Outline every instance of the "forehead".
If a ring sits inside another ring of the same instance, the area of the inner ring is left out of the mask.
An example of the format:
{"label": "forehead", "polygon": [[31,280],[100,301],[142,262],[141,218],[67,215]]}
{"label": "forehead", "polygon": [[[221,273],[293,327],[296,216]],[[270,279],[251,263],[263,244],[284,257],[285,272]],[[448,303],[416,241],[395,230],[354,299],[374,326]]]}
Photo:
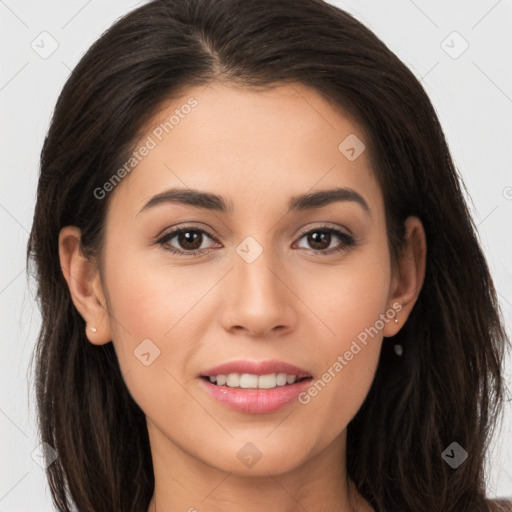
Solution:
{"label": "forehead", "polygon": [[357,190],[372,203],[382,201],[381,193],[370,165],[369,142],[364,130],[338,107],[324,98],[315,90],[300,84],[283,85],[267,90],[214,83],[207,86],[192,87],[184,91],[182,95],[162,104],[133,149],[139,154],[133,167],[116,190],[121,199],[132,202],[135,209],[140,209],[151,196],[171,187],[195,188],[226,196],[235,210],[253,202],[278,201],[287,207],[289,198],[312,190],[343,186]]}

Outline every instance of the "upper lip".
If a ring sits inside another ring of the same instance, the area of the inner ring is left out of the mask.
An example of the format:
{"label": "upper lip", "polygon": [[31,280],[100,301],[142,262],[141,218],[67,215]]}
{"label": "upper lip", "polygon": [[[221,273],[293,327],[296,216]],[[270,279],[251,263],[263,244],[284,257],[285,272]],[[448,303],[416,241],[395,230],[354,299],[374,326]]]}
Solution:
{"label": "upper lip", "polygon": [[294,375],[298,377],[310,377],[311,373],[306,370],[286,362],[277,360],[255,361],[243,360],[239,360],[221,364],[202,372],[200,376],[206,377],[220,375],[227,375],[231,373],[261,375],[265,375],[275,373],[285,373],[289,375]]}

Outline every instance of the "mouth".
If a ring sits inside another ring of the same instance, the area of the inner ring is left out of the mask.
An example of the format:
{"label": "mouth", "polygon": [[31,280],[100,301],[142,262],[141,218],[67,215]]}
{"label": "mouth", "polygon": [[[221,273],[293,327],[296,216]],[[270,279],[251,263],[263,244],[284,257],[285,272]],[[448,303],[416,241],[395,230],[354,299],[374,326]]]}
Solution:
{"label": "mouth", "polygon": [[261,375],[246,373],[234,373],[205,376],[201,376],[201,378],[214,385],[223,387],[241,389],[260,389],[262,390],[288,386],[307,380],[311,380],[313,376],[300,376],[293,374],[283,373],[273,373]]}
{"label": "mouth", "polygon": [[248,414],[267,414],[275,412],[293,403],[311,384],[313,377],[309,371],[283,361],[271,360],[257,362],[246,360],[240,360],[222,364],[205,371],[198,376],[203,390],[219,404],[226,408]]}

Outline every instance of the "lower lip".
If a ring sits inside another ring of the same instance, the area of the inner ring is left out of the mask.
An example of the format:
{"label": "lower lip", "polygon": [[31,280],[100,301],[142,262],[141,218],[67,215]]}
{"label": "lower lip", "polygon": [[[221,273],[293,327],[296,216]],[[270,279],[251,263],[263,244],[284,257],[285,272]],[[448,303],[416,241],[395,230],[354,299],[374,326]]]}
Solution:
{"label": "lower lip", "polygon": [[298,395],[309,387],[312,379],[304,379],[300,382],[271,389],[254,389],[232,388],[225,386],[218,386],[203,378],[200,378],[201,384],[210,395],[223,405],[231,409],[244,413],[259,414],[272,413],[282,408],[297,399]]}

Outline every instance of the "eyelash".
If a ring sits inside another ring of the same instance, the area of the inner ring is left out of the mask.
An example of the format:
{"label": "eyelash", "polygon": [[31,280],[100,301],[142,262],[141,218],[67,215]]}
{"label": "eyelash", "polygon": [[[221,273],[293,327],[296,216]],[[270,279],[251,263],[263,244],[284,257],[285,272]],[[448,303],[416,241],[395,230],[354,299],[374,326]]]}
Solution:
{"label": "eyelash", "polygon": [[[357,244],[354,238],[346,233],[337,229],[327,226],[318,226],[301,234],[298,240],[302,239],[304,236],[314,232],[326,232],[335,235],[342,241],[340,247],[320,250],[310,249],[316,254],[324,255],[336,253],[349,250]],[[185,232],[198,232],[206,235],[215,241],[215,238],[206,231],[192,226],[189,227],[185,226],[168,233],[157,240],[157,244],[163,246],[165,250],[167,250],[176,255],[193,256],[203,253],[204,254],[210,252],[214,249],[198,249],[189,251],[185,251],[166,246],[166,244],[176,236]]]}

